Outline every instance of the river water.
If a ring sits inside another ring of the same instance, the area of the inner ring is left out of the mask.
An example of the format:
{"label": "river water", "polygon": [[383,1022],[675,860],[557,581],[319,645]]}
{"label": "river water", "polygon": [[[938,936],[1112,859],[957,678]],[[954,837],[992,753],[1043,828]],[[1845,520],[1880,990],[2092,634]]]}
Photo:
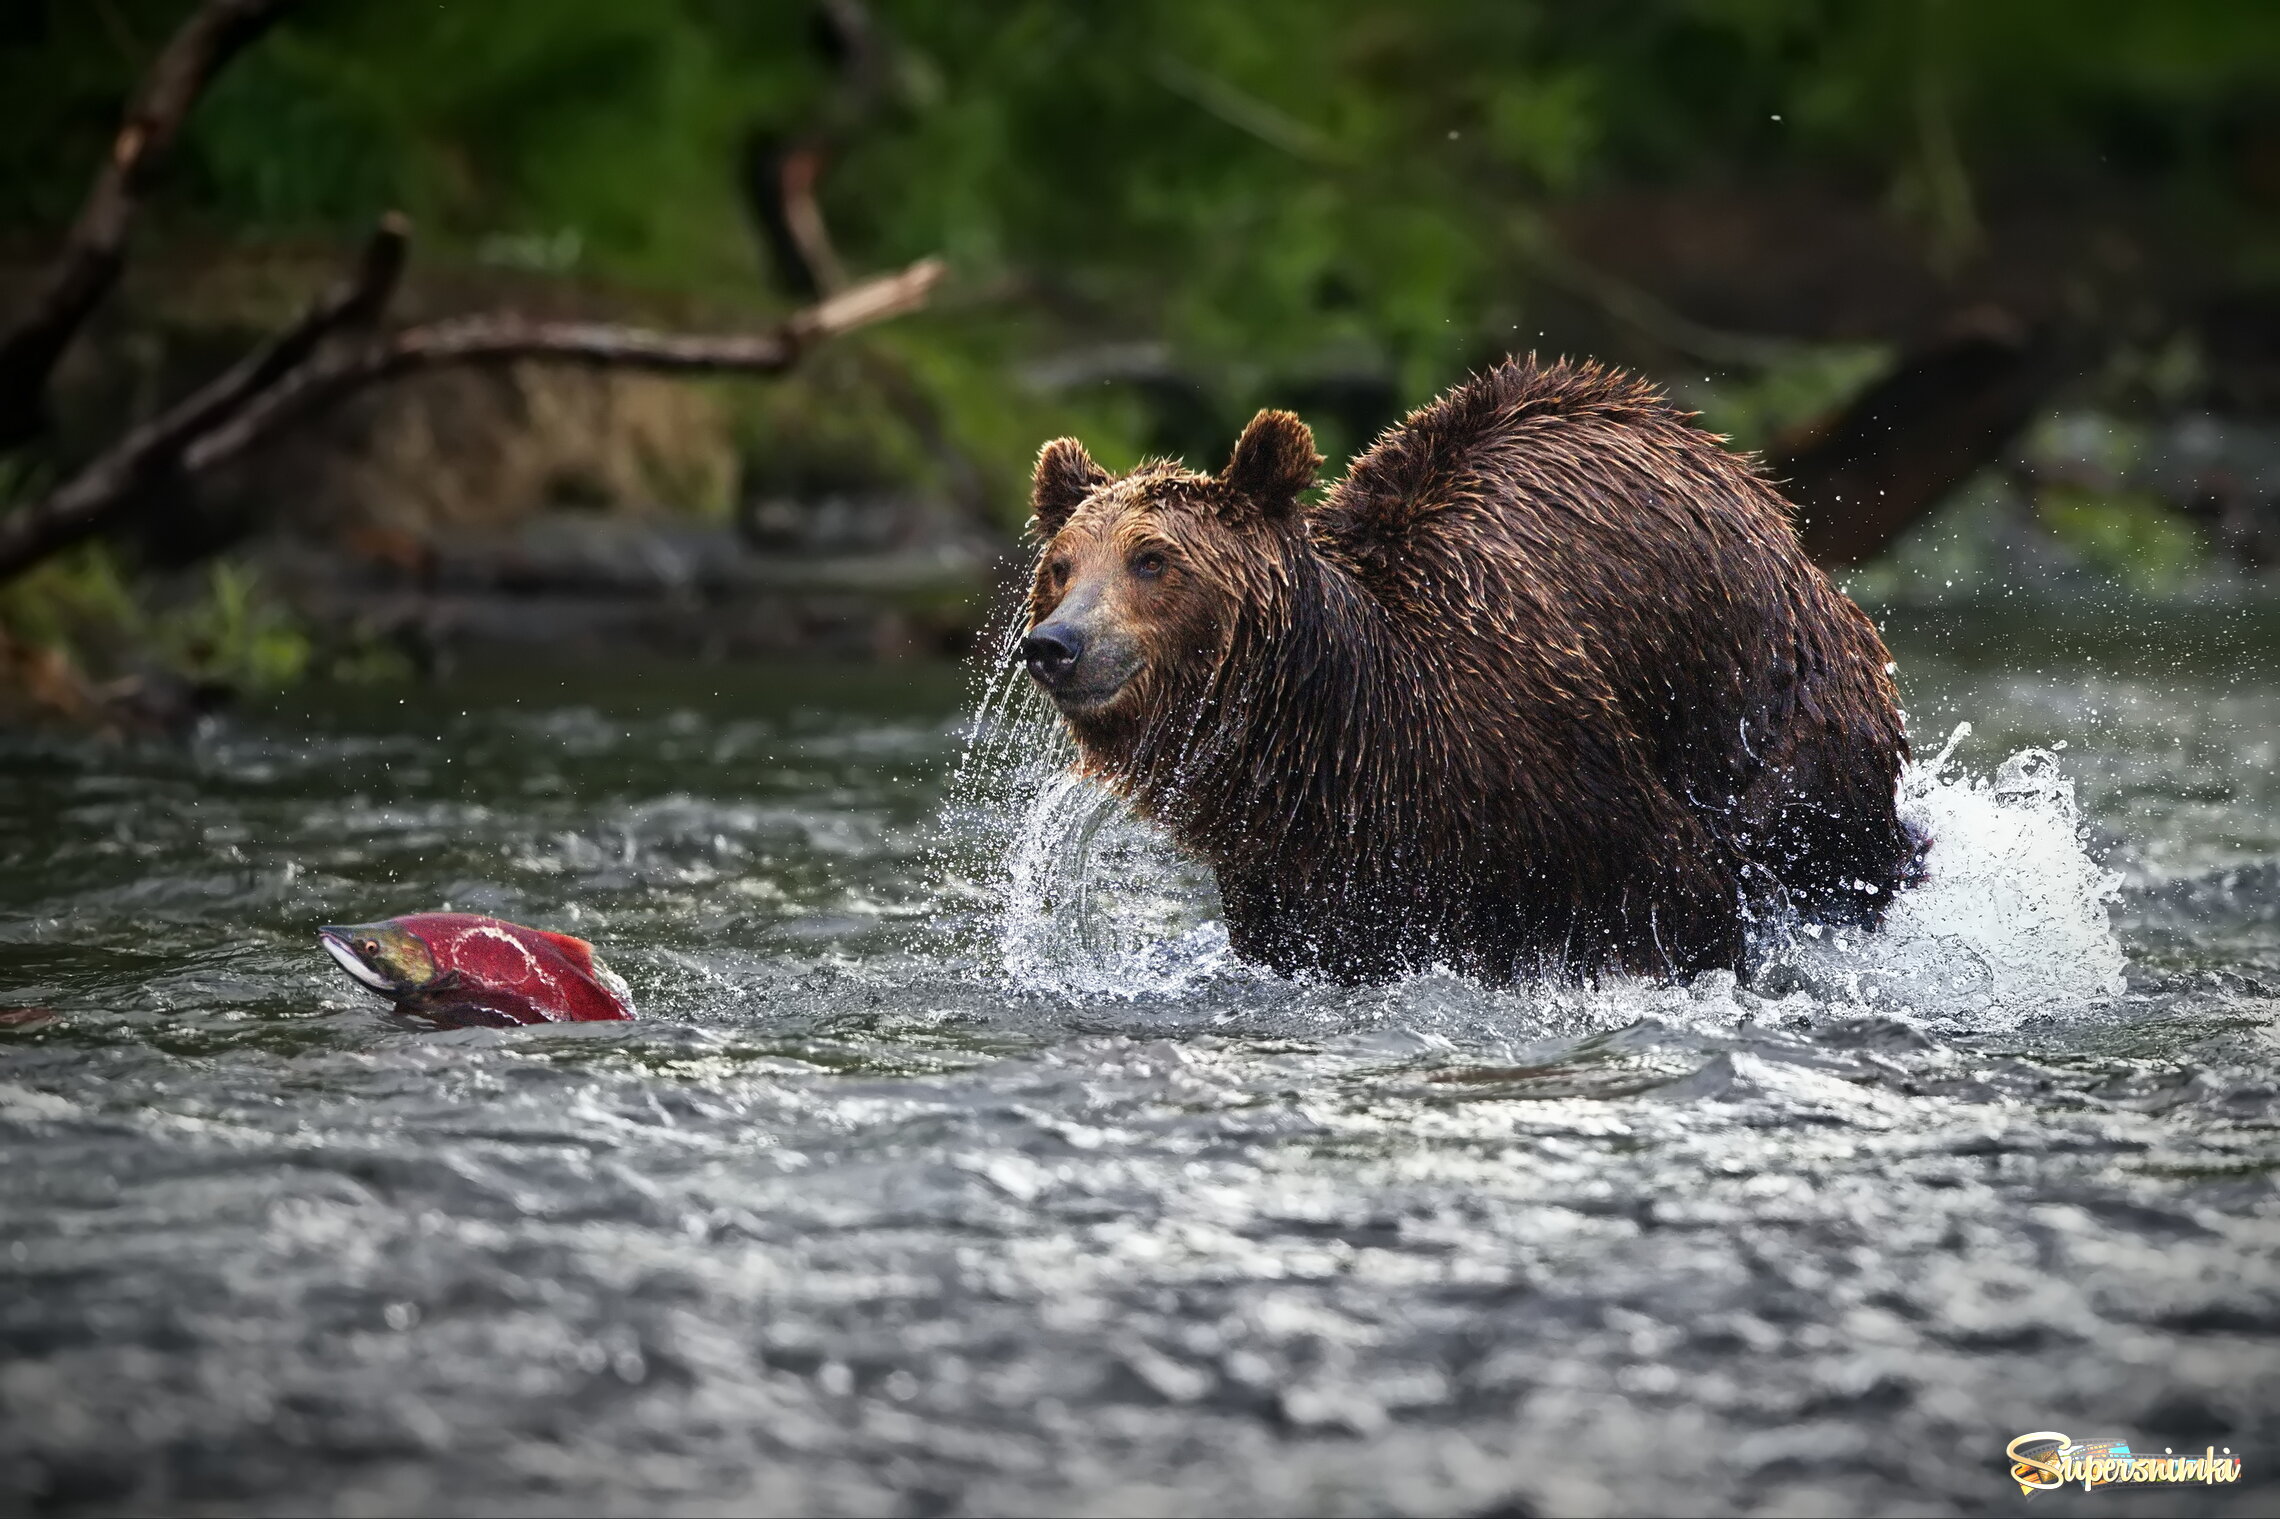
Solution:
{"label": "river water", "polygon": [[[991,695],[976,742],[974,677],[955,671],[476,670],[435,688],[337,690],[221,722],[185,744],[0,739],[0,1007],[0,1061],[0,1508],[80,1512],[2002,1513],[2056,1502],[2116,1513],[2269,1513],[2280,1504],[2280,620],[2265,612],[1896,614],[1892,633],[1922,758],[1907,804],[1935,835],[1934,877],[1873,940],[1776,942],[1754,983],[1490,990],[1445,976],[1365,991],[1289,984],[1228,964],[1205,884],[1093,795],[1053,777],[1056,745],[1016,690]],[[448,905],[580,933],[604,947],[644,1011],[633,1024],[435,1032],[394,1017],[317,952],[313,927]],[[2036,1429],[2244,1459],[2238,1485],[2021,1499],[2002,1447]]]}

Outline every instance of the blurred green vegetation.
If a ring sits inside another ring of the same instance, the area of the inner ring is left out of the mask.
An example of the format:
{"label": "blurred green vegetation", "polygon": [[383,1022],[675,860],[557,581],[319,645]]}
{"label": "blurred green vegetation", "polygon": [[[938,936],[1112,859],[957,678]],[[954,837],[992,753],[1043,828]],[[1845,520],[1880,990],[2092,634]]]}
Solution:
{"label": "blurred green vegetation", "polygon": [[2151,594],[2173,592],[2187,585],[2206,560],[2209,548],[2203,533],[2148,491],[2106,490],[2055,484],[2037,492],[2035,506],[2040,521],[2062,544],[2131,590]]}
{"label": "blurred green vegetation", "polygon": [[1734,448],[1763,452],[1786,430],[1842,403],[1883,372],[1892,359],[1888,347],[1878,344],[1800,344],[1755,370],[1716,378],[1677,374],[1667,380],[1673,397],[1697,410],[1700,425],[1728,438]]}
{"label": "blurred green vegetation", "polygon": [[[730,386],[754,482],[791,487],[820,474],[940,482],[948,452],[961,456],[1003,521],[1018,520],[1027,465],[1042,437],[1077,430],[1113,465],[1156,451],[1214,460],[1255,405],[1299,405],[1334,459],[1468,369],[1537,343],[1553,285],[1544,220],[1564,204],[1624,189],[1814,181],[1875,201],[1931,267],[1952,267],[1977,245],[1987,208],[2010,196],[2127,191],[2251,278],[2280,282],[2280,7],[2227,0],[1636,0],[1403,0],[873,1],[887,62],[880,101],[836,144],[820,195],[840,255],[858,273],[941,252],[956,275],[934,312],[866,334],[792,384]],[[841,86],[806,0],[312,0],[227,72],[200,107],[137,241],[141,263],[218,247],[347,245],[386,207],[413,215],[425,264],[503,265],[755,315],[783,308],[746,195],[751,147],[811,129]],[[17,0],[0,11],[0,238],[38,247],[75,208],[132,82],[189,7],[185,0]],[[1756,448],[1874,377],[1888,350],[1854,343],[1790,348],[1711,372],[1694,363],[1664,374],[1711,425]],[[2058,501],[2046,515],[2087,553],[2173,562],[2185,541],[2102,507]],[[281,669],[285,657],[216,586],[214,638],[249,668]],[[921,398],[894,399],[882,363]]]}
{"label": "blurred green vegetation", "polygon": [[[98,541],[50,559],[0,589],[0,628],[24,644],[63,651],[81,668],[112,672],[140,667],[247,693],[283,689],[310,673],[319,653],[310,635],[250,569],[219,560],[156,598],[148,585],[131,585],[114,550]],[[384,649],[359,648],[336,651],[325,661],[327,674],[402,674],[405,662]]]}
{"label": "blurred green vegetation", "polygon": [[[943,316],[893,336],[1002,472],[1034,445],[1035,428],[996,424],[972,387],[1006,393],[1015,362],[1081,341],[1154,340],[1204,386],[1194,419],[1079,395],[1016,408],[1081,415],[1115,452],[1198,441],[1252,405],[1342,374],[1384,375],[1402,406],[1532,335],[1531,215],[1550,203],[1617,185],[1812,175],[1882,187],[1896,224],[1938,258],[1969,248],[1985,199],[2028,187],[2119,179],[2157,183],[2175,214],[2280,271],[2280,243],[2251,203],[2280,129],[2280,8],[2212,0],[1893,0],[1645,0],[1631,5],[1469,0],[1138,0],[1116,5],[1040,0],[971,5],[881,0],[872,9],[890,51],[886,99],[824,178],[823,203],[848,262],[872,270],[943,251],[963,279]],[[754,134],[796,133],[831,95],[834,73],[806,3],[750,0],[316,0],[233,67],[199,109],[162,210],[168,229],[239,238],[353,234],[389,205],[409,210],[423,230],[424,254],[563,268],[646,287],[762,298],[740,163]],[[20,0],[0,42],[0,228],[52,229],[74,206],[138,69],[187,8],[180,0]]]}

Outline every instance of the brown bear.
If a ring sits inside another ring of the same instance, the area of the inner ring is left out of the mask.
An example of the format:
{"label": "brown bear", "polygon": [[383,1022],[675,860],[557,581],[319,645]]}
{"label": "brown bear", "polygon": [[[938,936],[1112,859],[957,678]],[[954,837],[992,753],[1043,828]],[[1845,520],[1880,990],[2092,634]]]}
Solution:
{"label": "brown bear", "polygon": [[1035,467],[1033,531],[1042,539],[1021,655],[1074,734],[1083,766],[1215,871],[1234,950],[1283,972],[1377,981],[1438,965],[1488,980],[1743,970],[1753,917],[1873,924],[1916,867],[1918,848],[1894,811],[1906,743],[1887,652],[1869,619],[1804,555],[1786,503],[1757,471],[1642,381],[1594,364],[1526,358],[1475,377],[1383,434],[1315,506],[1301,503],[1322,461],[1306,426],[1289,412],[1261,411],[1216,477],[1157,460],[1112,477],[1072,438],[1046,444]]}

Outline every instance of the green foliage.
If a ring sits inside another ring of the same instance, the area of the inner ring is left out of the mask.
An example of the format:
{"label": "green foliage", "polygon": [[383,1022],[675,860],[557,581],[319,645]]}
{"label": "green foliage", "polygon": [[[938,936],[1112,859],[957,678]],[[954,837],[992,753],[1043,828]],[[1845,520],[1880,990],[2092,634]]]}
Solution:
{"label": "green foliage", "polygon": [[1789,430],[1829,413],[1881,374],[1891,364],[1891,354],[1884,346],[1871,344],[1800,345],[1777,356],[1755,372],[1719,377],[1675,377],[1670,384],[1673,396],[1700,411],[1700,425],[1729,438],[1735,448],[1763,452]]}
{"label": "green foliage", "polygon": [[[316,650],[303,628],[250,571],[222,560],[209,566],[202,582],[170,602],[125,575],[111,549],[97,542],[55,556],[0,589],[0,626],[18,643],[63,651],[81,668],[101,676],[134,667],[155,668],[196,681],[222,684],[239,691],[265,691],[289,686],[311,671]],[[396,673],[394,665],[359,648],[337,654],[330,674]]]}
{"label": "green foliage", "polygon": [[[1220,451],[1250,408],[1365,377],[1383,396],[1321,423],[1331,452],[1546,325],[1548,215],[1566,201],[1629,185],[1843,182],[1883,193],[1895,230],[1944,260],[1968,254],[1990,205],[2022,191],[2128,183],[2176,229],[2280,270],[2280,241],[2256,203],[2255,156],[2279,139],[2280,7],[2215,0],[1890,0],[1643,0],[1622,6],[1541,0],[1124,0],[869,0],[892,57],[884,102],[833,156],[821,194],[841,254],[859,272],[943,252],[958,275],[940,310],[862,341],[918,385],[1011,519],[1038,440],[1074,428],[1119,463],[1150,450]],[[426,261],[490,260],[697,297],[707,309],[777,308],[741,181],[752,143],[814,125],[836,82],[806,0],[314,0],[232,67],[196,112],[142,245],[162,258],[170,237],[343,240],[390,205],[416,217]],[[0,231],[49,233],[69,215],[114,128],[123,94],[189,0],[20,0],[0,23]],[[901,406],[857,377],[852,391],[736,389],[749,457],[925,479],[941,460]],[[1867,350],[1830,348],[1682,382],[1713,425],[1757,446],[1874,370]],[[1147,343],[1155,364],[1086,372],[1084,355]]]}
{"label": "green foliage", "polygon": [[[2179,212],[2238,223],[2253,217],[2241,156],[2271,128],[2270,81],[2280,75],[2280,8],[2208,0],[1901,0],[1874,6],[1807,0],[1647,0],[1631,5],[1354,0],[1006,0],[974,5],[875,0],[895,57],[891,100],[826,178],[827,209],[853,263],[870,268],[944,250],[971,281],[1023,280],[1072,326],[1168,338],[1236,403],[1258,398],[1275,376],[1365,351],[1387,363],[1412,398],[1503,340],[1528,296],[1528,271],[1508,232],[1511,209],[1623,181],[1810,174],[1872,177],[1933,241],[1969,242],[1980,201],[2011,186],[2132,174],[2167,184]],[[751,291],[755,252],[737,180],[746,141],[810,121],[833,84],[806,5],[787,0],[486,0],[481,5],[315,0],[228,72],[195,117],[170,203],[179,213],[243,233],[348,229],[397,204],[449,247],[567,247],[605,273],[681,288]],[[187,7],[184,0],[33,0],[0,35],[0,225],[52,227],[69,211],[110,133],[123,89]]]}
{"label": "green foliage", "polygon": [[212,564],[203,594],[182,608],[157,617],[145,642],[182,672],[244,690],[271,690],[294,683],[310,665],[311,643],[287,612],[262,593],[254,575],[223,560]]}
{"label": "green foliage", "polygon": [[2190,582],[2209,560],[2209,547],[2202,534],[2151,493],[2100,490],[2054,484],[2037,491],[2036,509],[2039,519],[2059,541],[2134,591],[2156,594],[2175,592]]}
{"label": "green foliage", "polygon": [[[0,630],[9,642],[60,651],[82,670],[108,675],[133,666],[155,667],[193,680],[219,683],[244,692],[277,689],[298,681],[311,667],[313,645],[299,624],[248,570],[221,560],[208,566],[203,583],[168,600],[127,574],[112,547],[97,540],[53,556],[0,586]],[[0,511],[27,499],[42,482],[23,465],[0,460]],[[346,668],[362,670],[361,651],[347,651]]]}
{"label": "green foliage", "polygon": [[146,624],[142,609],[120,573],[115,555],[102,545],[92,543],[53,557],[0,588],[0,628],[25,645],[63,649],[85,663],[91,655],[106,657],[135,637]]}

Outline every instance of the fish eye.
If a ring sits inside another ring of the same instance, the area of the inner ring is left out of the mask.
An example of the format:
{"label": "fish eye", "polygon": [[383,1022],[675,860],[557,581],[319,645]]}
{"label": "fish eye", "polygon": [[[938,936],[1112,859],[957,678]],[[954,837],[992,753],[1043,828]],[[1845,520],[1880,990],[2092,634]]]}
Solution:
{"label": "fish eye", "polygon": [[1131,563],[1131,570],[1133,574],[1142,578],[1157,578],[1163,574],[1168,564],[1167,556],[1160,551],[1148,550],[1136,556]]}
{"label": "fish eye", "polygon": [[367,938],[359,941],[357,947],[360,953],[367,956],[373,956],[377,954],[380,947],[377,941],[373,939]]}

